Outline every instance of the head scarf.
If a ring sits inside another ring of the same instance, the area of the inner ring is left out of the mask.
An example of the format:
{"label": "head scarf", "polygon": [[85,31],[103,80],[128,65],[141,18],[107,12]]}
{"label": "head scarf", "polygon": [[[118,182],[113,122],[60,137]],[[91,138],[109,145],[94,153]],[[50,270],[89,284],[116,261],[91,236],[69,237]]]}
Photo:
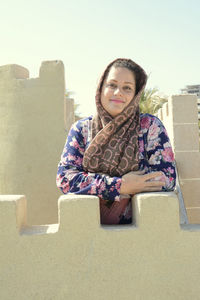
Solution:
{"label": "head scarf", "polygon": [[[123,59],[116,59],[107,66],[99,82],[96,94],[96,103],[97,113],[92,120],[92,140],[84,154],[83,161],[83,166],[84,170],[91,172],[107,174],[111,176],[121,176],[129,172],[138,170],[139,158],[138,136],[140,127],[140,116],[139,103],[141,95],[146,83],[147,76],[144,70],[138,65],[131,60]],[[117,60],[122,60],[130,62],[139,68],[140,73],[139,80],[136,81],[136,93],[134,97],[127,107],[119,114],[117,116],[113,117],[104,109],[101,103],[101,92],[104,81],[108,71]]]}

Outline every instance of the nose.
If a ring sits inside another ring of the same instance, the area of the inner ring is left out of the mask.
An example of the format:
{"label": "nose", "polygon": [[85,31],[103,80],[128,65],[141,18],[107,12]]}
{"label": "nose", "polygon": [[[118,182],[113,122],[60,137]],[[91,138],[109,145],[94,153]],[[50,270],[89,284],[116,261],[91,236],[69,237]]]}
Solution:
{"label": "nose", "polygon": [[123,94],[120,88],[121,87],[117,87],[114,92],[114,95],[122,95]]}

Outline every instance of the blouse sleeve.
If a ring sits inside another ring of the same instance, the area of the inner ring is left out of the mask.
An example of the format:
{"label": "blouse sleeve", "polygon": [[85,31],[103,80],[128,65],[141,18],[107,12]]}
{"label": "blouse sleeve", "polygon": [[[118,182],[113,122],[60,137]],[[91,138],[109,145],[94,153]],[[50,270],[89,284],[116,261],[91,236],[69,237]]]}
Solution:
{"label": "blouse sleeve", "polygon": [[83,121],[79,119],[72,127],[67,138],[58,168],[57,176],[56,181],[57,185],[61,190],[64,194],[69,193],[81,194],[88,195],[95,195],[105,200],[119,201],[120,197],[121,177],[111,177],[107,175],[87,172],[83,171],[82,163],[84,152],[86,147],[86,143],[85,139],[83,135]]}
{"label": "blouse sleeve", "polygon": [[153,117],[150,124],[149,128],[147,132],[146,141],[146,151],[148,162],[148,172],[160,171],[164,174],[158,179],[165,181],[166,184],[163,188],[164,191],[170,191],[174,190],[176,183],[176,172],[174,156],[169,138],[166,129],[162,123],[157,117]]}

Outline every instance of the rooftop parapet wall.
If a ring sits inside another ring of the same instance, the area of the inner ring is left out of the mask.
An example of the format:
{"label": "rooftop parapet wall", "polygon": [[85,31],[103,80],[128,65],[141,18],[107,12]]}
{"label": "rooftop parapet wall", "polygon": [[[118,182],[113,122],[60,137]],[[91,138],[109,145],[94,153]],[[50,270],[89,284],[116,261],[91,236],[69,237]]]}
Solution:
{"label": "rooftop parapet wall", "polygon": [[173,147],[179,175],[180,185],[184,200],[185,206],[186,206],[189,223],[200,223],[200,163],[199,140],[198,118],[197,97],[194,95],[177,95],[171,97],[161,110],[158,112],[158,116],[163,122],[169,134]]}
{"label": "rooftop parapet wall", "polygon": [[0,278],[1,298],[5,300],[48,299],[98,300],[105,299],[129,300],[136,299],[148,300],[173,299],[197,299],[200,292],[199,275],[200,225],[179,225],[179,208],[177,196],[173,193],[144,193],[133,197],[133,210],[135,218],[135,225],[101,226],[99,214],[99,201],[97,197],[91,196],[80,196],[74,195],[62,196],[59,201],[59,224],[26,227],[26,200],[24,196],[0,196],[0,238],[1,242],[0,253]]}
{"label": "rooftop parapet wall", "polygon": [[18,65],[6,65],[0,67],[0,140],[1,144],[0,151],[0,194],[25,194],[28,199],[28,219],[30,224],[44,224],[57,222],[57,200],[60,194],[55,184],[55,180],[59,158],[66,138],[66,134],[64,126],[63,106],[67,107],[64,112],[68,115],[66,126],[70,126],[71,121],[70,116],[73,117],[73,113],[69,112],[65,97],[65,89],[64,66],[61,61],[46,61],[41,64],[38,78],[29,78],[29,71],[23,67]]}

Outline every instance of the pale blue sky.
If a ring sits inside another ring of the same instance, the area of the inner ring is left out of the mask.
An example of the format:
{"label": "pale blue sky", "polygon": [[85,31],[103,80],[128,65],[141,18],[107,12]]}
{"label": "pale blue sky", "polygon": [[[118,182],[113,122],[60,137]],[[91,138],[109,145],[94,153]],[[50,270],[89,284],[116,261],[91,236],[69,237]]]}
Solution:
{"label": "pale blue sky", "polygon": [[22,0],[4,1],[0,0],[0,8],[1,14],[0,18],[1,38],[0,65],[15,63],[26,67],[30,72],[30,77],[37,77],[41,63],[45,60],[62,60],[65,66],[66,88],[74,92],[74,98],[80,105],[80,112],[85,116],[94,112],[95,104],[94,98],[97,81],[101,73],[109,62],[118,57],[125,57],[130,58],[140,64],[150,76],[147,87],[158,87],[161,93],[168,95],[176,94],[187,84],[200,84],[200,0],[169,0],[165,1],[157,0],[125,0],[121,1],[113,0],[76,0],[72,1],[64,0],[36,0],[32,1]]}

